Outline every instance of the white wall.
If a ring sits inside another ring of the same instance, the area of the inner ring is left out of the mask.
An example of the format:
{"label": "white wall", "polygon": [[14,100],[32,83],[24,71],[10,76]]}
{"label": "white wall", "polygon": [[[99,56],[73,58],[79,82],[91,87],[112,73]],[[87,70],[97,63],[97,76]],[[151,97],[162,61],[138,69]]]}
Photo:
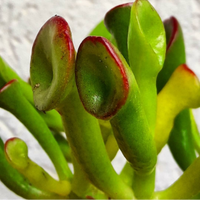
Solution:
{"label": "white wall", "polygon": [[[118,4],[125,3],[129,0],[60,0],[53,1],[41,0],[29,1],[31,0],[0,0],[0,54],[23,78],[27,80],[29,76],[29,68],[30,56],[32,44],[37,33],[41,26],[51,17],[56,14],[65,18],[68,22],[72,31],[74,43],[77,49],[80,43],[89,32],[103,17],[106,11]],[[184,0],[150,0],[160,15],[163,20],[173,15],[177,17],[183,28],[186,45],[187,57],[187,63],[197,74],[200,78],[200,0],[192,0],[188,1]],[[17,120],[8,113],[1,110],[0,113],[0,136],[5,140],[13,136],[17,136],[23,138],[29,146],[30,150],[30,157],[48,170],[53,172],[53,168],[45,154],[42,151],[37,143]],[[157,172],[157,177],[156,188],[159,190],[165,188],[173,182],[182,173],[174,162],[166,147],[164,149],[159,157]],[[0,198],[19,198],[2,185],[0,185]],[[120,157],[115,160],[117,170],[121,169],[118,161],[122,158]],[[198,112],[195,112],[196,116],[198,117]]]}

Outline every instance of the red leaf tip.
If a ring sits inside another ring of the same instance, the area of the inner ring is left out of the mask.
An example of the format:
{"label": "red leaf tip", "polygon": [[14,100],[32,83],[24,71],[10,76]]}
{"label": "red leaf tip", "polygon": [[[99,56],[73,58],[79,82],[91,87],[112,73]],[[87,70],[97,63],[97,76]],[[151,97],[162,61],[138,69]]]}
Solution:
{"label": "red leaf tip", "polygon": [[183,70],[188,72],[192,75],[196,77],[196,74],[185,64],[183,64],[181,65]]}

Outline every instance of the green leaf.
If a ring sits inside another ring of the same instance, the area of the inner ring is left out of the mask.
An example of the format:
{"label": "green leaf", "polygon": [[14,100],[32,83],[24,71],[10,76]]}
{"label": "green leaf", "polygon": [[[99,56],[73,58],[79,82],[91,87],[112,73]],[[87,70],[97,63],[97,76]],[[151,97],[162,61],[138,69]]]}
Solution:
{"label": "green leaf", "polygon": [[104,19],[106,27],[116,40],[117,46],[119,50],[122,54],[128,63],[129,63],[128,52],[127,41],[129,24],[130,20],[130,15],[132,3],[126,3],[128,4],[123,4],[115,7],[108,11],[106,15],[105,14],[105,19]]}
{"label": "green leaf", "polygon": [[157,79],[157,86],[158,94],[165,85],[176,68],[180,65],[186,63],[186,59],[185,50],[184,40],[182,30],[180,25],[175,17],[172,17],[164,21],[164,25],[166,34],[167,46],[166,53],[166,57],[163,68],[162,69],[159,73]]}
{"label": "green leaf", "polygon": [[194,145],[193,141],[192,128],[191,124],[192,124],[190,114],[191,110],[185,109],[187,110],[184,110],[176,117],[174,121],[174,125],[169,137],[168,144],[170,148],[171,152],[173,156],[180,168],[184,171],[190,166],[195,159],[196,158],[196,154]]}
{"label": "green leaf", "polygon": [[70,83],[74,81],[72,81],[74,74],[75,52],[72,40],[71,35],[70,29],[67,22],[63,18],[58,16],[54,16],[46,22],[40,30],[36,38],[32,48],[31,65],[30,71],[31,75],[31,82],[34,95],[34,99],[35,105],[37,109],[46,111],[55,108],[66,96],[70,92],[71,88]]}
{"label": "green leaf", "polygon": [[112,35],[111,37],[111,35],[106,28],[104,24],[104,20],[102,20],[102,21],[98,23],[96,27],[91,31],[89,35],[92,36],[100,36],[105,38],[109,40],[111,40]]}
{"label": "green leaf", "polygon": [[129,28],[128,41],[128,47],[130,66],[134,74],[140,90],[142,98],[143,103],[149,124],[151,130],[153,135],[155,129],[156,113],[156,101],[157,97],[156,84],[156,79],[157,75],[162,68],[164,61],[165,57],[166,45],[165,33],[163,24],[159,16],[155,10],[147,0],[136,0],[133,5],[131,11],[130,24]]}

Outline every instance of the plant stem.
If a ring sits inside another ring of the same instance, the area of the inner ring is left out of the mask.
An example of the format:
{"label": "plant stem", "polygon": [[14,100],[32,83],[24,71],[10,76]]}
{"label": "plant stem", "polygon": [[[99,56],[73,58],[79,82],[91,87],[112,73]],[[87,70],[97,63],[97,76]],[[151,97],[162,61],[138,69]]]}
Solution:
{"label": "plant stem", "polygon": [[200,186],[199,188],[200,182],[200,157],[198,157],[187,169],[176,182],[171,185],[170,187],[165,190],[157,192],[153,195],[153,199],[189,199],[196,195],[200,192]]}
{"label": "plant stem", "polygon": [[0,179],[7,187],[18,195],[19,195],[24,198],[29,199],[66,199],[66,197],[62,197],[56,194],[39,189],[32,185],[31,184],[28,180],[15,169],[11,167],[11,166],[6,159],[4,153],[4,149],[3,151],[4,146],[3,142],[0,137]]}
{"label": "plant stem", "polygon": [[134,171],[129,162],[126,162],[121,172],[120,171],[120,176],[123,181],[128,185],[131,187],[132,187],[133,183]]}
{"label": "plant stem", "polygon": [[66,160],[65,159],[61,151],[59,146],[48,127],[43,119],[36,110],[27,100],[21,93],[19,87],[18,82],[14,81],[8,86],[4,86],[7,87],[0,94],[0,106],[4,109],[10,112],[20,120],[27,128],[30,132],[37,140],[48,155],[52,161],[61,180],[71,179],[72,178],[72,174]]}
{"label": "plant stem", "polygon": [[117,142],[112,132],[108,137],[105,145],[107,152],[108,155],[111,161],[114,159],[119,149]]}
{"label": "plant stem", "polygon": [[133,199],[134,197],[132,190],[123,182],[114,170],[111,164],[105,148],[105,146],[101,135],[100,128],[98,122],[95,118],[85,111],[79,97],[76,86],[74,85],[71,93],[67,97],[61,106],[57,109],[62,117],[65,130],[70,145],[74,155],[77,160],[87,175],[90,180],[95,186],[103,191],[112,198],[119,198],[117,199],[125,198],[129,198]]}
{"label": "plant stem", "polygon": [[[5,84],[13,79],[15,79],[19,81],[20,88],[22,93],[27,100],[28,100],[30,104],[34,106],[33,98],[33,94],[31,86],[28,83],[21,79],[15,71],[0,57],[0,76],[1,78],[0,83],[0,87],[3,87]],[[41,112],[43,111],[38,111],[38,112],[43,118],[47,124],[49,128],[59,131],[63,131],[62,121],[59,115],[55,110],[52,110],[45,113]]]}
{"label": "plant stem", "polygon": [[58,181],[53,178],[41,167],[32,161],[28,156],[28,148],[26,144],[23,140],[20,139],[15,137],[8,140],[7,141],[5,145],[4,151],[5,151],[6,158],[13,168],[15,168],[29,180],[31,184],[32,184],[37,187],[46,191],[52,192],[58,194],[62,196],[66,196],[70,193],[71,189],[71,185],[69,181],[65,180],[61,181]]}
{"label": "plant stem", "polygon": [[148,175],[142,175],[135,173],[134,174],[133,186],[133,190],[135,194],[136,198],[141,199],[150,199],[152,196],[154,192],[155,186],[155,170],[154,168],[153,172]]}
{"label": "plant stem", "polygon": [[81,166],[77,161],[75,157],[73,155],[73,157],[74,175],[72,183],[72,191],[78,196],[85,199],[89,197],[96,199],[108,199],[108,196],[103,193],[103,192],[99,190],[93,185],[92,184],[87,177],[87,176],[83,170]]}

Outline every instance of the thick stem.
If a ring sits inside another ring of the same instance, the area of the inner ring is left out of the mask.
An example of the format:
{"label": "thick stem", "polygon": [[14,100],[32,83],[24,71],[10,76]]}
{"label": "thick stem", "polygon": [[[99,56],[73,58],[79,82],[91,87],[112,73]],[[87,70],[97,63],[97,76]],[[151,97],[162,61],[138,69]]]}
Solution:
{"label": "thick stem", "polygon": [[[19,82],[20,88],[22,93],[25,97],[30,103],[30,104],[34,106],[33,99],[33,94],[32,89],[30,85],[20,78],[14,70],[0,57],[0,67],[1,71],[0,76],[1,78],[0,83],[0,87],[2,87],[8,82],[14,79],[18,80]],[[43,118],[48,126],[50,128],[54,130],[61,131],[63,131],[62,121],[58,113],[54,110],[50,111],[49,111],[44,114],[43,112],[39,111],[38,112]]]}
{"label": "thick stem", "polygon": [[88,197],[96,199],[108,199],[108,196],[103,193],[103,192],[99,190],[93,185],[91,183],[87,177],[87,176],[83,170],[81,166],[77,161],[75,157],[74,156],[72,157],[73,159],[74,175],[72,183],[72,191],[78,196],[84,199],[88,198]]}
{"label": "thick stem", "polygon": [[105,145],[107,153],[111,161],[114,159],[119,149],[117,142],[112,132],[108,137]]}
{"label": "thick stem", "polygon": [[126,162],[121,172],[120,171],[120,176],[123,181],[128,185],[131,187],[132,187],[133,183],[134,171],[129,162]]}
{"label": "thick stem", "polygon": [[52,131],[52,133],[54,136],[54,137],[56,140],[63,154],[67,161],[71,163],[72,161],[71,149],[68,142],[61,134],[61,133],[56,132]]}
{"label": "thick stem", "polygon": [[113,131],[119,146],[127,160],[131,163],[133,168],[137,173],[142,174],[148,174],[152,172],[156,164],[157,159],[157,155],[154,140],[151,132],[149,128],[143,105],[141,102],[140,94],[137,86],[132,83],[130,87],[130,93],[127,99],[127,102],[110,121],[113,128]]}
{"label": "thick stem", "polygon": [[13,168],[15,168],[29,180],[31,184],[32,184],[37,187],[46,191],[52,192],[58,194],[62,196],[66,196],[70,193],[71,189],[71,185],[68,181],[64,180],[62,181],[58,181],[56,180],[52,177],[41,167],[32,161],[28,156],[28,148],[25,142],[18,138],[12,138],[6,141],[5,148],[4,147],[6,157]]}
{"label": "thick stem", "polygon": [[150,174],[145,176],[135,173],[134,175],[133,186],[133,190],[136,197],[136,198],[141,199],[150,199],[152,196],[154,192],[155,186],[155,170]]}
{"label": "thick stem", "polygon": [[171,95],[167,93],[163,92],[164,93],[159,93],[158,97],[157,110],[157,120],[155,132],[155,137],[154,137],[156,144],[157,152],[159,153],[163,147],[167,142],[170,134],[170,132],[172,129],[174,121],[174,119],[179,112],[180,112],[182,108],[176,102],[176,98],[175,98]]}
{"label": "thick stem", "polygon": [[133,199],[134,197],[132,190],[123,182],[114,170],[111,164],[104,145],[99,126],[98,121],[84,110],[83,105],[81,104],[77,90],[75,86],[73,90],[63,103],[63,107],[57,108],[62,117],[65,129],[69,143],[70,144],[75,157],[85,172],[86,172],[89,179],[95,186],[105,192],[109,197],[114,198],[125,198],[123,199],[129,198]]}
{"label": "thick stem", "polygon": [[3,148],[4,145],[2,140],[0,138],[0,172],[1,170],[0,176],[0,180],[11,190],[18,195],[24,198],[29,199],[62,199],[67,197],[62,197],[56,194],[39,189],[32,185],[31,184],[28,180],[15,169],[11,167],[11,166],[8,162],[5,157]]}
{"label": "thick stem", "polygon": [[198,194],[200,191],[200,186],[199,188],[200,182],[200,157],[198,157],[187,169],[177,181],[164,191],[156,192],[153,197],[153,199],[190,199],[194,196]]}
{"label": "thick stem", "polygon": [[135,98],[128,98],[127,102],[122,109],[118,112],[116,116],[111,119],[111,123],[113,127],[113,130],[119,146],[125,156],[131,164],[135,172],[134,174],[133,187],[134,193],[137,198],[141,199],[145,198],[146,199],[151,197],[154,191],[155,183],[155,177],[154,168],[156,164],[157,154],[154,141],[151,133],[149,129],[147,121],[145,121],[146,117],[144,111],[141,106],[140,101],[138,101],[136,91],[134,94]]}
{"label": "thick stem", "polygon": [[51,132],[43,119],[36,110],[25,98],[21,93],[18,87],[17,82],[15,82],[8,86],[4,86],[7,87],[0,94],[0,106],[4,109],[10,112],[20,120],[27,128],[30,132],[37,140],[48,155],[52,161],[61,180],[71,179],[72,178],[72,174],[66,160],[65,159],[60,149],[58,144],[54,138]]}

